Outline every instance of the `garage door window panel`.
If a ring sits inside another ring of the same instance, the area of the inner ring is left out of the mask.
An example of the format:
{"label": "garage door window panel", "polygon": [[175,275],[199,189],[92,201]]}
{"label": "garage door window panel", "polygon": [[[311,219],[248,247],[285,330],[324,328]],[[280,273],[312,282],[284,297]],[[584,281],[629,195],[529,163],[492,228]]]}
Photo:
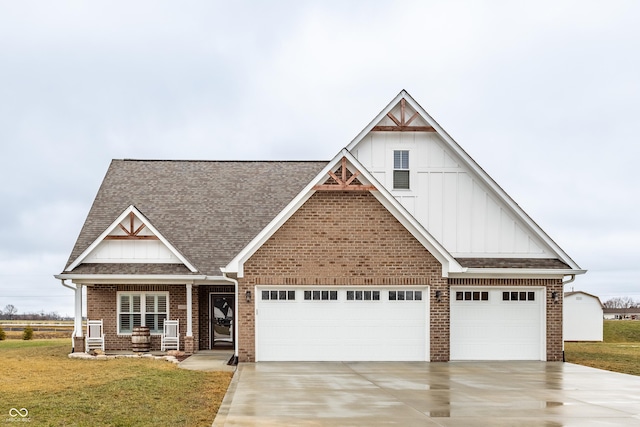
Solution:
{"label": "garage door window panel", "polygon": [[295,291],[291,290],[264,290],[261,292],[262,300],[267,301],[273,300],[274,301],[280,300],[287,301],[295,300]]}

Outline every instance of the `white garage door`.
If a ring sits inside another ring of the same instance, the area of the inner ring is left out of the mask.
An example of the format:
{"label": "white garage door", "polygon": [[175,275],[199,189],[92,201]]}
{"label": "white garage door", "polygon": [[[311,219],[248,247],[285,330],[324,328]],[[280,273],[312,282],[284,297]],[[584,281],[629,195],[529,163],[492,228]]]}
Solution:
{"label": "white garage door", "polygon": [[286,287],[256,287],[256,361],[429,361],[428,334],[428,292],[426,287],[416,288],[352,288],[320,287],[291,288]]}
{"label": "white garage door", "polygon": [[451,333],[450,337],[451,349],[450,360],[546,360],[545,341],[544,291],[539,288],[508,288],[503,289],[456,287],[451,287]]}

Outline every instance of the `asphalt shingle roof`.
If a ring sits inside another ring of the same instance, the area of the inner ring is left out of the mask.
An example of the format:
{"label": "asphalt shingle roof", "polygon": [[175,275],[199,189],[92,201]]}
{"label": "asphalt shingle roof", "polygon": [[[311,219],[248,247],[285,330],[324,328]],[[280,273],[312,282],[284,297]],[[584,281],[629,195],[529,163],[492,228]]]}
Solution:
{"label": "asphalt shingle roof", "polygon": [[[224,266],[270,222],[329,162],[322,161],[189,161],[122,160],[113,160],[99,190],[64,270],[105,231],[126,208],[133,204],[169,242],[198,269],[198,274],[221,275],[219,268]],[[176,268],[160,264],[143,264],[126,269],[136,273],[159,274],[174,272]],[[93,274],[112,273],[109,265],[86,265],[77,266],[74,272]]]}

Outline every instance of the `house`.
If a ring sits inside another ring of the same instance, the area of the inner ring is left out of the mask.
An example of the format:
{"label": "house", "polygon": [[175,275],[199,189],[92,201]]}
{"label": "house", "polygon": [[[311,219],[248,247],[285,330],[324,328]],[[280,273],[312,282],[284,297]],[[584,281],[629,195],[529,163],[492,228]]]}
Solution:
{"label": "house", "polygon": [[337,361],[562,360],[562,283],[584,272],[479,166],[406,91],[401,91],[357,137],[328,162],[250,162],[113,160],[65,267],[56,277],[76,293],[76,348],[81,348],[82,292],[86,288],[88,318],[104,320],[107,349],[129,349],[133,327],[141,325],[151,328],[151,347],[159,349],[163,319],[179,319],[181,347],[189,352],[232,345],[240,362],[267,361]]}
{"label": "house", "polygon": [[597,296],[581,291],[572,291],[564,293],[563,312],[563,335],[565,341],[603,341],[603,306],[600,300]]}
{"label": "house", "polygon": [[604,319],[609,320],[640,320],[640,307],[630,308],[612,308],[604,307]]}

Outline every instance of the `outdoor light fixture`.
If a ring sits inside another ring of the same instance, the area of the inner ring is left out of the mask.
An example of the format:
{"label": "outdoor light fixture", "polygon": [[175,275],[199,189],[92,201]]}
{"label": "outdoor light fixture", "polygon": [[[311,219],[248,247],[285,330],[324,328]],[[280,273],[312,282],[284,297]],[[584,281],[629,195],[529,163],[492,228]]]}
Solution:
{"label": "outdoor light fixture", "polygon": [[441,302],[441,292],[440,290],[436,290],[435,293],[435,295],[437,302]]}
{"label": "outdoor light fixture", "polygon": [[557,304],[558,298],[558,292],[554,292],[556,291],[552,292],[552,298]]}
{"label": "outdoor light fixture", "polygon": [[245,296],[246,296],[246,300],[247,302],[251,302],[251,291],[249,290],[247,290]]}

